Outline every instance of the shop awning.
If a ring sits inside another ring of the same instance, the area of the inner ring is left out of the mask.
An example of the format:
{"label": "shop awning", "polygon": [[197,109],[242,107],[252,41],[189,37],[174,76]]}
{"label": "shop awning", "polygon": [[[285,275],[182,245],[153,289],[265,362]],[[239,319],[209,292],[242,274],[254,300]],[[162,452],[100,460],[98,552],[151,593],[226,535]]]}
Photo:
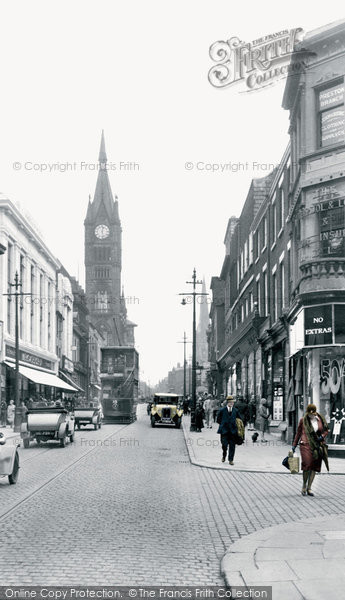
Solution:
{"label": "shop awning", "polygon": [[[38,384],[59,388],[71,391],[77,391],[77,388],[71,385],[66,383],[56,375],[48,373],[20,365],[19,366],[19,373],[23,376]],[[6,365],[15,370],[15,364],[5,361]]]}
{"label": "shop awning", "polygon": [[78,391],[83,392],[84,392],[84,389],[79,386],[73,379],[66,374],[60,371],[61,372],[59,372],[63,382],[65,379],[73,387]]}
{"label": "shop awning", "polygon": [[97,388],[95,389],[101,390],[101,387],[97,384],[91,383],[92,387]]}

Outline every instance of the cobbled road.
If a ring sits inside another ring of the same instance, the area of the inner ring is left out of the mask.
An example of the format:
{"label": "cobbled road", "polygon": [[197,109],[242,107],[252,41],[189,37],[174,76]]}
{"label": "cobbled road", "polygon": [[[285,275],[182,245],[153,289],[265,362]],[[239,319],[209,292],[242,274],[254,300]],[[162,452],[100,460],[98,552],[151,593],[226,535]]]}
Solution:
{"label": "cobbled road", "polygon": [[317,496],[308,502],[299,493],[300,480],[285,474],[246,473],[200,468],[190,464],[182,430],[165,427],[151,428],[144,406],[140,406],[138,421],[129,426],[104,425],[100,431],[84,430],[76,433],[76,441],[64,449],[53,445],[20,449],[21,469],[17,485],[9,487],[5,480],[0,480],[0,527],[2,544],[0,550],[0,585],[167,585],[224,585],[219,568],[221,559],[232,542],[259,529],[312,516],[336,514],[344,514],[345,476],[318,477],[314,486]]}

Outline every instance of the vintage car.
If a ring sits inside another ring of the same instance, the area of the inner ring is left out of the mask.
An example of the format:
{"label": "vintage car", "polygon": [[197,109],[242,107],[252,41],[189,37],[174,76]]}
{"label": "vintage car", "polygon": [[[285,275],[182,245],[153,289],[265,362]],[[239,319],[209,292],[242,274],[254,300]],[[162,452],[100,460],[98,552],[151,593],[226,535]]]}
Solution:
{"label": "vintage car", "polygon": [[75,407],[74,412],[75,426],[79,429],[81,429],[81,426],[85,426],[91,424],[94,428],[96,430],[101,428],[101,412],[100,407]]}
{"label": "vintage car", "polygon": [[29,448],[30,441],[34,440],[38,443],[55,440],[59,442],[61,447],[65,447],[67,440],[74,442],[74,416],[64,407],[56,407],[34,408],[30,409],[26,415],[26,421],[21,424],[21,437],[23,441],[24,448]]}
{"label": "vintage car", "polygon": [[7,475],[10,484],[14,484],[17,482],[19,471],[19,456],[17,448],[19,447],[19,444],[15,443],[14,444],[6,443],[6,439],[3,433],[0,431],[0,477],[6,477]]}
{"label": "vintage car", "polygon": [[180,399],[179,395],[171,393],[155,393],[153,399],[150,418],[151,420],[151,426],[154,427],[158,424],[173,425],[180,429],[183,414],[183,410],[180,404]]}

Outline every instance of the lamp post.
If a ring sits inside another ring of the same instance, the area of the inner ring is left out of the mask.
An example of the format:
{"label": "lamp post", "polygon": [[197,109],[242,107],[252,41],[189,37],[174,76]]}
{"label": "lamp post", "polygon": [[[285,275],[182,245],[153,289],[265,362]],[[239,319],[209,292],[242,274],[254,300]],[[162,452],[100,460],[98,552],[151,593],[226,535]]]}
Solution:
{"label": "lamp post", "polygon": [[[193,330],[192,371],[192,397],[191,416],[191,420],[190,431],[195,431],[196,429],[195,419],[196,401],[196,368],[197,370],[196,361],[196,309],[195,302],[196,296],[209,295],[206,293],[200,293],[196,292],[196,285],[202,285],[203,282],[196,279],[196,272],[195,267],[193,271],[192,281],[185,282],[193,285],[193,292],[181,293],[178,295],[187,296],[192,296],[193,300]],[[186,306],[187,302],[184,297],[181,303]]]}
{"label": "lamp post", "polygon": [[184,400],[186,397],[186,344],[192,342],[187,341],[186,334],[186,332],[184,332],[184,336],[182,341],[177,343],[183,343],[184,345],[184,370],[183,389],[183,394]]}
{"label": "lamp post", "polygon": [[19,291],[23,284],[19,282],[19,278],[18,271],[16,271],[14,281],[14,283],[9,283],[9,286],[15,288],[15,292],[2,295],[9,296],[15,296],[15,411],[14,428],[14,432],[19,432],[20,430],[22,418],[21,413],[19,393],[19,327],[19,323],[18,302],[19,296],[30,295],[32,293],[24,293]]}

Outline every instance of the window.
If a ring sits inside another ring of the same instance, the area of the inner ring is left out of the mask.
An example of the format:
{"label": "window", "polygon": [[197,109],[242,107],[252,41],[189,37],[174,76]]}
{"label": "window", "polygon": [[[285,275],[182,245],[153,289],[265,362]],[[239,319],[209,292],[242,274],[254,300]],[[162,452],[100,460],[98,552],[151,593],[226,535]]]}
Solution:
{"label": "window", "polygon": [[245,321],[244,320],[244,305],[242,302],[241,307],[241,322]]}
{"label": "window", "polygon": [[252,312],[253,312],[254,306],[253,291],[250,291],[249,296],[249,311]]}
{"label": "window", "polygon": [[[13,275],[13,245],[8,242],[7,253],[7,270],[8,288],[7,293],[10,294],[12,293],[12,288],[11,284],[13,283],[12,279]],[[7,298],[7,330],[10,334],[12,330],[12,296],[8,295]]]}
{"label": "window", "polygon": [[268,314],[268,286],[267,271],[264,271],[263,276],[263,300],[264,316],[267,316]]}
{"label": "window", "polygon": [[94,251],[94,257],[97,262],[107,262],[111,260],[111,248],[108,246],[95,246]]}
{"label": "window", "polygon": [[95,308],[101,312],[107,312],[108,308],[108,295],[106,291],[97,291],[95,301]]}
{"label": "window", "polygon": [[276,271],[272,276],[273,297],[273,322],[276,322],[278,317],[277,318],[278,312],[278,291],[277,280],[277,276]]}
{"label": "window", "polygon": [[280,229],[283,229],[284,227],[285,212],[285,208],[284,206],[285,200],[284,191],[282,187],[280,189]]}
{"label": "window", "polygon": [[35,266],[31,265],[30,272],[30,294],[31,292],[30,301],[30,342],[33,343],[35,342],[34,335],[34,309],[35,305],[34,301],[35,287],[35,272],[34,267]]}
{"label": "window", "polygon": [[280,264],[280,284],[281,294],[280,311],[280,315],[282,311],[282,310],[285,306],[285,274],[284,263],[283,260]]}
{"label": "window", "polygon": [[48,281],[48,328],[47,326],[48,332],[48,350],[51,350],[52,348],[51,324],[52,320],[52,283]]}
{"label": "window", "polygon": [[276,240],[277,236],[277,209],[276,198],[272,206],[272,236],[273,244]]}
{"label": "window", "polygon": [[331,86],[318,91],[319,125],[319,146],[324,147],[343,141],[345,137],[345,122],[344,99],[344,81],[341,79]]}
{"label": "window", "polygon": [[288,248],[287,257],[287,279],[288,277],[287,283],[288,285],[287,292],[289,300],[290,300],[291,294],[291,274],[292,270],[291,265],[291,250],[292,249]]}
{"label": "window", "polygon": [[249,244],[248,239],[245,243],[244,248],[244,258],[245,270],[246,272],[249,266]]}
{"label": "window", "polygon": [[261,286],[260,278],[261,277],[259,277],[256,282],[256,295],[257,309],[260,315],[262,309],[261,308],[261,291],[260,284]]}
{"label": "window", "polygon": [[42,273],[41,275],[40,273],[39,282],[40,305],[40,346],[42,347],[44,343],[44,290],[44,281]]}
{"label": "window", "polygon": [[250,266],[253,262],[253,233],[250,233],[249,238],[249,264]]}
{"label": "window", "polygon": [[94,277],[97,279],[104,279],[109,278],[110,274],[110,268],[108,267],[95,267],[94,273]]}
{"label": "window", "polygon": [[[19,298],[19,305],[20,309],[19,314],[19,335],[20,339],[24,339],[24,297],[22,294]],[[21,253],[20,258],[20,273],[19,277],[20,277],[19,281],[21,285],[19,289],[20,292],[24,292],[25,276],[25,269],[24,264],[25,258]]]}
{"label": "window", "polygon": [[265,216],[262,222],[262,248],[265,248],[267,245],[267,217]]}

